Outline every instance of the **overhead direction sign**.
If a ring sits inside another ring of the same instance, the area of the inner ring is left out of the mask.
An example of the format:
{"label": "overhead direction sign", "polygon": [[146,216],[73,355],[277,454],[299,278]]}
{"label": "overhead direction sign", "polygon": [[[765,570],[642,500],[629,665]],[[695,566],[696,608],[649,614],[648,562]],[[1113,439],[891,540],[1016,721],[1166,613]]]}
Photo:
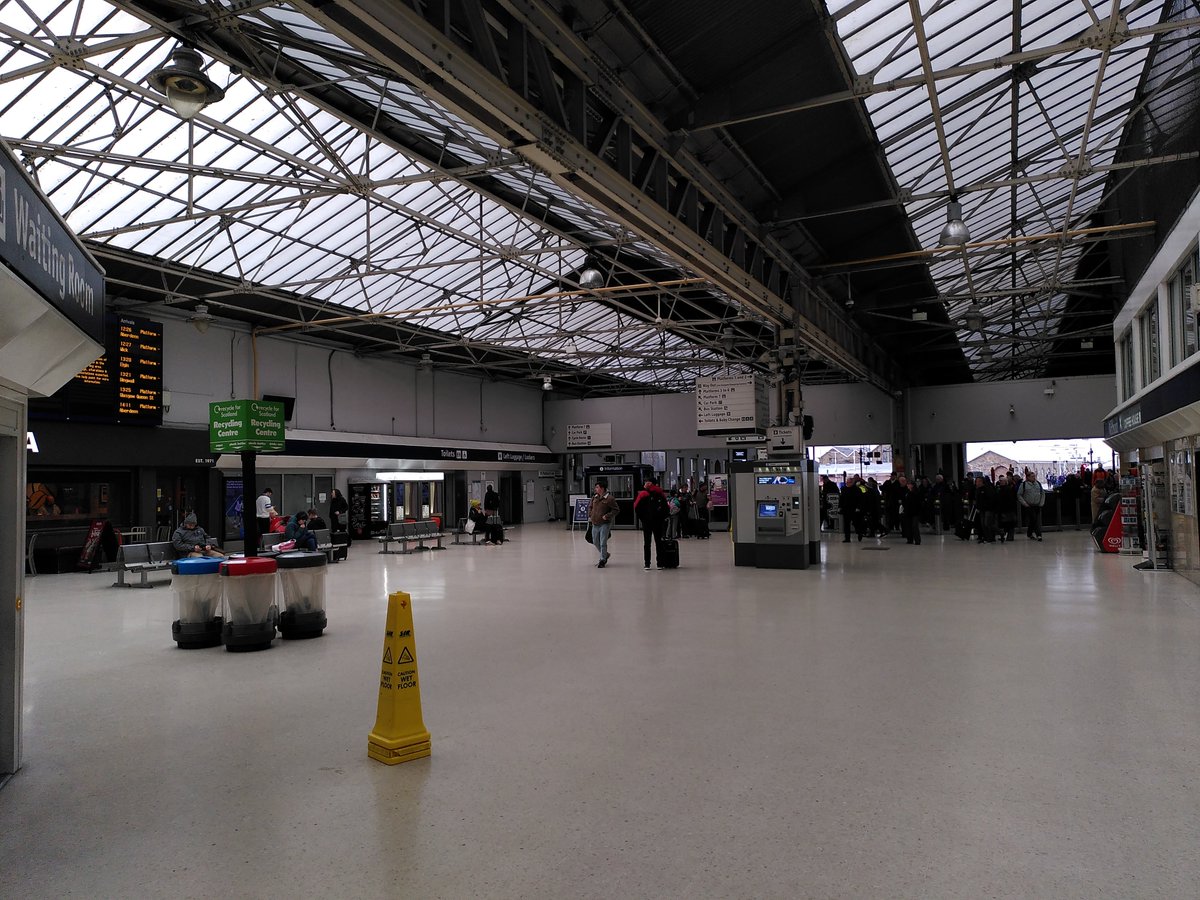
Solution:
{"label": "overhead direction sign", "polygon": [[246,400],[230,400],[210,403],[210,450],[214,453],[242,452],[249,450],[268,452],[284,450],[284,418],[283,403],[278,401]]}

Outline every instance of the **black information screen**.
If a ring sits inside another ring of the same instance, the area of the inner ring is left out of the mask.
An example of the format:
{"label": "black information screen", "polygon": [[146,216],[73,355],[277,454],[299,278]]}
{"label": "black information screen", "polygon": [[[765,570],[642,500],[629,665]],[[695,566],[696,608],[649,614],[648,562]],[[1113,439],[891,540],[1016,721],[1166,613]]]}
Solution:
{"label": "black information screen", "polygon": [[124,315],[107,317],[106,326],[106,353],[73,378],[49,399],[30,401],[29,413],[30,419],[57,419],[87,422],[156,425],[162,425],[162,393],[163,337],[161,323]]}

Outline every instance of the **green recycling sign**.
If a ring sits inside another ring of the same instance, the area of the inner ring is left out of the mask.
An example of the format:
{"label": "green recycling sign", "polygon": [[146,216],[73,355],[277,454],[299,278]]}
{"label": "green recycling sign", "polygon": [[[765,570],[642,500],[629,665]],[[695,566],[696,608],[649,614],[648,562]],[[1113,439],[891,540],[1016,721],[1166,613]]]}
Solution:
{"label": "green recycling sign", "polygon": [[278,401],[246,400],[210,402],[210,450],[214,453],[240,452],[248,450],[263,451],[279,451],[285,448],[283,403]]}

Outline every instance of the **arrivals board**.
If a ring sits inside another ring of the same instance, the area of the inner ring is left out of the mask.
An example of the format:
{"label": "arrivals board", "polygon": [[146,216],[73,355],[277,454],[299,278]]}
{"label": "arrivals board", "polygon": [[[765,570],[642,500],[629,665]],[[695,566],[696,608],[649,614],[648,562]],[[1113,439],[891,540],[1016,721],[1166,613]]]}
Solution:
{"label": "arrivals board", "polygon": [[29,418],[115,424],[162,425],[163,357],[163,332],[161,323],[125,315],[112,315],[106,321],[106,353],[79,373],[50,398],[30,400]]}

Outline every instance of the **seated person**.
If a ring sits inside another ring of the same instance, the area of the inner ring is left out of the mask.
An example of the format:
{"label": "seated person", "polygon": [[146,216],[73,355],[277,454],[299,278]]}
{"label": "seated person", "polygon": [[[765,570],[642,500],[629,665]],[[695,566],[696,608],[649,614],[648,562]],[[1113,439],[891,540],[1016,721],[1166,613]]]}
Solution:
{"label": "seated person", "polygon": [[317,543],[315,535],[308,528],[308,513],[302,510],[289,519],[285,532],[285,541],[290,540],[295,541],[295,549],[302,550],[317,551]]}
{"label": "seated person", "polygon": [[215,540],[209,536],[197,523],[197,516],[193,513],[189,513],[174,533],[172,537],[172,545],[179,558],[190,557],[224,557],[225,555],[219,548]]}
{"label": "seated person", "polygon": [[474,531],[483,535],[482,544],[500,544],[504,542],[502,524],[488,524],[489,517],[480,507],[480,501],[472,499],[469,515],[470,520],[475,523]]}
{"label": "seated person", "polygon": [[328,526],[317,510],[314,508],[308,510],[308,530],[313,531],[329,528]]}

